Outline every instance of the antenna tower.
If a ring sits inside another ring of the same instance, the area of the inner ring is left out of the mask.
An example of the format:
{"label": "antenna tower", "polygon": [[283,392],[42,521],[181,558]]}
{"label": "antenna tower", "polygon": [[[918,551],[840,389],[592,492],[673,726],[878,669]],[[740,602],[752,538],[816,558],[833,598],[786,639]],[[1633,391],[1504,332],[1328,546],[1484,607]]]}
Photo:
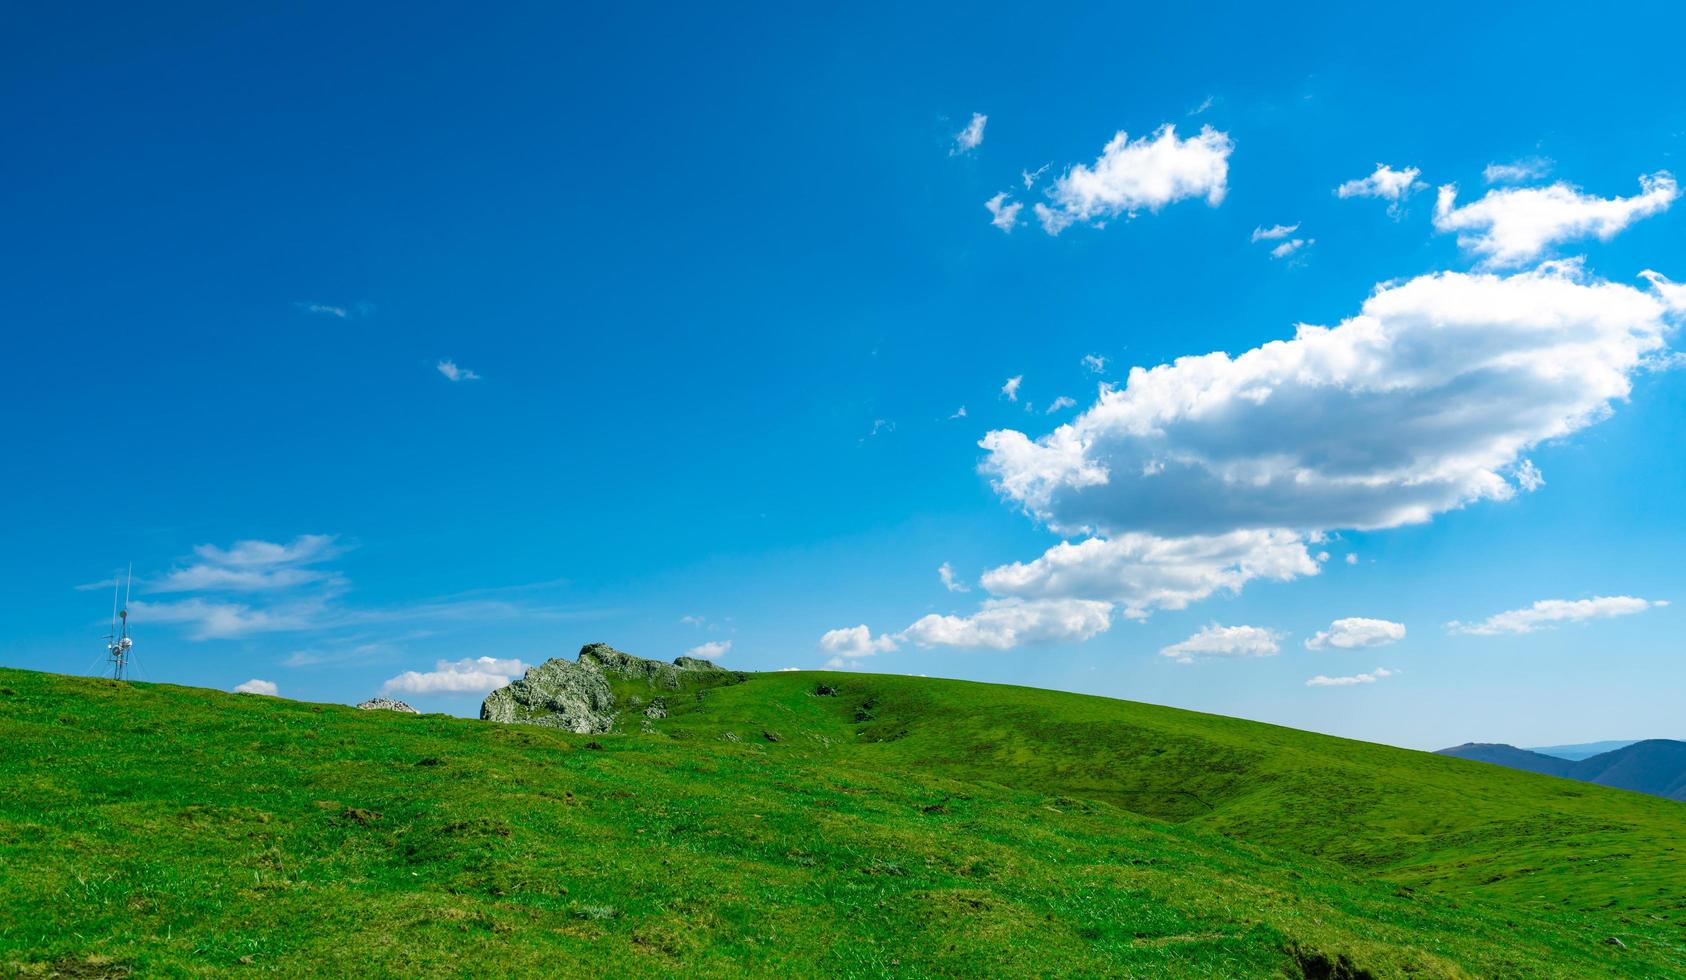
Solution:
{"label": "antenna tower", "polygon": [[111,632],[106,638],[112,676],[115,680],[123,680],[130,656],[132,644],[127,623],[129,593],[132,586],[132,562],[129,567],[127,581],[122,591],[122,602],[120,607],[118,601],[118,581],[114,578],[114,600]]}

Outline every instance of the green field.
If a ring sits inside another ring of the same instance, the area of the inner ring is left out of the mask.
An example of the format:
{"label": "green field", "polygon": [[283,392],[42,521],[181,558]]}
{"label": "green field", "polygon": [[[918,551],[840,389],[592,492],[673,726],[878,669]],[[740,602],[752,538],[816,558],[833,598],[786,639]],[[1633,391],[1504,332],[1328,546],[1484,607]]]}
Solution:
{"label": "green field", "polygon": [[1666,800],[1443,757],[1178,710],[1039,690],[907,677],[802,672],[742,675],[743,682],[668,696],[671,716],[608,736],[317,704],[0,669],[0,969],[26,975],[109,976],[265,971],[283,974],[973,976],[1686,976],[1686,807]]}

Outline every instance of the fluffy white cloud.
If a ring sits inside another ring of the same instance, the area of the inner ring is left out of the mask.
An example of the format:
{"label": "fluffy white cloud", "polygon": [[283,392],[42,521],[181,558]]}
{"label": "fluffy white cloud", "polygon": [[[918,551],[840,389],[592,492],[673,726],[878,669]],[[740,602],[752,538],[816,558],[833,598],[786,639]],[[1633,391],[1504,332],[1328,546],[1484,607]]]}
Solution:
{"label": "fluffy white cloud", "polygon": [[1262,241],[1273,241],[1287,238],[1295,232],[1300,226],[1299,222],[1292,225],[1285,225],[1279,224],[1266,228],[1262,226],[1256,227],[1251,236],[1251,242],[1256,243]]}
{"label": "fluffy white cloud", "polygon": [[1491,163],[1484,168],[1483,177],[1488,184],[1517,183],[1542,178],[1549,174],[1552,165],[1551,161],[1541,158],[1526,158],[1507,164]]}
{"label": "fluffy white cloud", "polygon": [[1528,607],[1498,613],[1478,623],[1451,622],[1447,628],[1454,632],[1477,635],[1524,634],[1560,623],[1630,615],[1669,604],[1664,600],[1650,600],[1629,596],[1603,596],[1577,600],[1551,599],[1537,601]]}
{"label": "fluffy white cloud", "polygon": [[253,678],[232,688],[235,693],[245,693],[275,697],[279,695],[278,686],[275,682]]}
{"label": "fluffy white cloud", "polygon": [[956,579],[952,566],[947,562],[943,562],[938,569],[939,578],[946,589],[951,592],[969,592],[970,588]]}
{"label": "fluffy white cloud", "polygon": [[1019,214],[1023,206],[1021,202],[1009,202],[1009,195],[1005,192],[999,192],[987,201],[984,205],[991,215],[991,225],[1005,232],[1010,232],[1017,223]]}
{"label": "fluffy white cloud", "polygon": [[1483,198],[1461,207],[1455,206],[1457,189],[1454,183],[1441,186],[1432,222],[1438,231],[1458,233],[1458,245],[1480,256],[1491,268],[1514,267],[1532,261],[1556,243],[1592,236],[1606,241],[1635,221],[1665,211],[1678,196],[1677,182],[1665,170],[1640,178],[1641,194],[1629,198],[1600,198],[1582,193],[1563,181],[1544,187],[1490,189]]}
{"label": "fluffy white cloud", "polygon": [[983,143],[984,133],[988,117],[983,114],[974,112],[965,128],[955,135],[954,144],[950,151],[950,156],[968,153]]}
{"label": "fluffy white cloud", "polygon": [[407,671],[388,680],[381,686],[384,693],[399,692],[418,695],[473,693],[485,693],[508,684],[527,670],[527,665],[518,659],[503,659],[483,656],[455,661],[437,661],[434,670],[427,672]]}
{"label": "fluffy white cloud", "polygon": [[1307,680],[1306,685],[1316,687],[1337,687],[1373,683],[1380,679],[1399,675],[1401,671],[1378,667],[1372,672],[1361,673],[1356,675],[1331,677],[1323,675],[1319,675]]}
{"label": "fluffy white cloud", "polygon": [[480,380],[480,376],[473,371],[459,366],[452,359],[442,359],[436,364],[436,368],[444,377],[453,382]]}
{"label": "fluffy white cloud", "polygon": [[1385,620],[1359,617],[1349,617],[1333,621],[1328,630],[1319,632],[1305,642],[1305,648],[1315,650],[1330,648],[1345,650],[1373,647],[1397,642],[1405,637],[1407,628],[1402,624]]}
{"label": "fluffy white cloud", "polygon": [[1031,598],[1081,597],[1120,603],[1127,618],[1141,619],[1156,609],[1181,609],[1220,590],[1235,592],[1255,578],[1282,581],[1319,572],[1300,535],[1284,530],[1241,530],[1218,535],[1166,538],[1140,533],[1059,543],[1031,562],[1004,565],[987,571],[981,579],[985,588],[997,595]]}
{"label": "fluffy white cloud", "polygon": [[1052,235],[1077,222],[1100,223],[1120,215],[1133,216],[1141,210],[1156,211],[1170,203],[1203,196],[1212,207],[1220,204],[1227,191],[1228,160],[1234,144],[1228,135],[1207,125],[1195,136],[1180,140],[1171,124],[1161,126],[1152,136],[1132,141],[1120,130],[1106,145],[1092,167],[1076,164],[1055,180],[1048,193],[1052,205],[1038,203],[1034,209],[1045,230]]}
{"label": "fluffy white cloud", "polygon": [[1421,170],[1413,167],[1396,170],[1384,164],[1378,164],[1376,170],[1368,177],[1346,181],[1338,186],[1335,191],[1338,197],[1344,199],[1359,197],[1379,198],[1390,202],[1390,213],[1397,214],[1399,206],[1414,192],[1426,188],[1426,184],[1418,180]]}
{"label": "fluffy white cloud", "polygon": [[1590,279],[1570,262],[1515,275],[1437,273],[1378,288],[1358,314],[1332,328],[1301,325],[1292,340],[1274,341],[1234,357],[1220,352],[1132,370],[1123,389],[1103,389],[1097,402],[1076,419],[1035,440],[1016,430],[993,430],[979,443],[988,453],[981,466],[1000,492],[1057,531],[1115,536],[1138,531],[1164,536],[1210,535],[1248,529],[1374,529],[1428,521],[1434,514],[1478,500],[1507,499],[1516,488],[1505,476],[1531,446],[1565,436],[1602,419],[1630,391],[1630,378],[1660,352],[1680,313],[1666,294]]}
{"label": "fluffy white cloud", "polygon": [[823,634],[818,643],[819,649],[838,658],[859,658],[895,650],[898,645],[896,638],[888,636],[873,637],[870,629],[864,624],[853,627],[830,630]]}
{"label": "fluffy white cloud", "polygon": [[1018,402],[1018,393],[1022,383],[1023,375],[1009,377],[1000,390],[1002,394],[1010,401]]}
{"label": "fluffy white cloud", "polygon": [[1005,650],[1027,643],[1085,640],[1111,627],[1111,603],[1077,599],[1052,599],[1030,600],[1007,598],[985,600],[978,611],[969,616],[928,614],[898,635],[921,646],[943,646]]}
{"label": "fluffy white cloud", "polygon": [[1272,656],[1278,652],[1280,635],[1273,630],[1252,626],[1225,626],[1212,624],[1186,639],[1161,649],[1160,654],[1186,664],[1193,663],[1196,658],[1232,658]]}
{"label": "fluffy white cloud", "polygon": [[702,659],[715,660],[724,656],[732,648],[732,641],[728,640],[706,642],[688,649],[685,655]]}

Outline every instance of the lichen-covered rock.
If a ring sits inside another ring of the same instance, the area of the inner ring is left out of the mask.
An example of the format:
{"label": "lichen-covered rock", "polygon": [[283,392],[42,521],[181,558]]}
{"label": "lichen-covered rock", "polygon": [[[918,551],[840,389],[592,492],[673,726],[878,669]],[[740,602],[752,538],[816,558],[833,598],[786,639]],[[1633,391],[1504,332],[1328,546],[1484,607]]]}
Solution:
{"label": "lichen-covered rock", "polygon": [[375,697],[359,703],[354,707],[364,710],[383,710],[420,714],[416,709],[404,702],[384,697]]}
{"label": "lichen-covered rock", "polygon": [[[710,661],[682,656],[672,664],[633,656],[599,642],[583,647],[574,663],[556,657],[532,668],[521,679],[490,693],[482,705],[481,719],[499,722],[533,724],[581,733],[604,733],[615,728],[617,706],[611,684],[640,680],[653,689],[678,691],[686,674],[717,672],[720,677],[727,673]],[[658,696],[644,709],[642,700],[629,695],[626,707],[642,710],[646,718],[661,718],[667,715],[666,701]]]}
{"label": "lichen-covered rock", "polygon": [[602,733],[612,730],[614,719],[613,695],[603,672],[594,664],[588,663],[583,655],[577,663],[555,658],[530,668],[523,678],[491,692],[482,704],[481,719],[504,723],[524,723],[558,728],[578,733]]}

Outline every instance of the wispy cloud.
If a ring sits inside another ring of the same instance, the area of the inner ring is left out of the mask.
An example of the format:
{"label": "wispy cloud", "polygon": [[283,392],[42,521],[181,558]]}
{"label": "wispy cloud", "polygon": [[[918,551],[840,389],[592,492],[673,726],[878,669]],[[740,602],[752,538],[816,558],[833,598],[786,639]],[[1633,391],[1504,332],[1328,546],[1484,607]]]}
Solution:
{"label": "wispy cloud", "polygon": [[1365,178],[1350,180],[1339,185],[1335,190],[1336,196],[1343,199],[1354,198],[1376,198],[1389,202],[1388,213],[1397,219],[1401,214],[1404,201],[1414,193],[1428,186],[1418,179],[1422,171],[1414,166],[1397,170],[1385,164],[1378,164],[1376,170]]}
{"label": "wispy cloud", "polygon": [[988,119],[987,115],[974,112],[966,127],[954,136],[954,143],[950,150],[950,155],[962,155],[970,152],[978,147],[983,142],[985,129]]}
{"label": "wispy cloud", "polygon": [[958,580],[950,563],[944,561],[938,568],[939,578],[946,590],[953,592],[969,592],[970,588]]}
{"label": "wispy cloud", "polygon": [[1540,600],[1527,607],[1498,613],[1476,623],[1451,622],[1446,625],[1451,632],[1475,635],[1525,634],[1562,623],[1625,616],[1668,605],[1667,600],[1651,600],[1630,596],[1600,596],[1578,600],[1550,599]]}
{"label": "wispy cloud", "polygon": [[480,375],[473,371],[460,366],[450,359],[442,359],[435,364],[438,372],[452,382],[473,381],[482,379]]}
{"label": "wispy cloud", "polygon": [[1306,686],[1317,687],[1342,687],[1373,683],[1381,679],[1399,675],[1402,671],[1378,667],[1374,671],[1347,676],[1334,676],[1318,675],[1306,680]]}
{"label": "wispy cloud", "polygon": [[1545,158],[1534,157],[1516,160],[1510,163],[1490,163],[1483,169],[1483,179],[1490,184],[1518,183],[1542,178],[1550,174],[1553,162]]}
{"label": "wispy cloud", "polygon": [[1300,222],[1291,225],[1277,224],[1269,227],[1257,226],[1251,234],[1251,242],[1256,243],[1263,241],[1272,241],[1287,238],[1300,228]]}
{"label": "wispy cloud", "polygon": [[1018,395],[1023,379],[1023,375],[1016,375],[1006,380],[999,392],[1011,402],[1018,402]]}

